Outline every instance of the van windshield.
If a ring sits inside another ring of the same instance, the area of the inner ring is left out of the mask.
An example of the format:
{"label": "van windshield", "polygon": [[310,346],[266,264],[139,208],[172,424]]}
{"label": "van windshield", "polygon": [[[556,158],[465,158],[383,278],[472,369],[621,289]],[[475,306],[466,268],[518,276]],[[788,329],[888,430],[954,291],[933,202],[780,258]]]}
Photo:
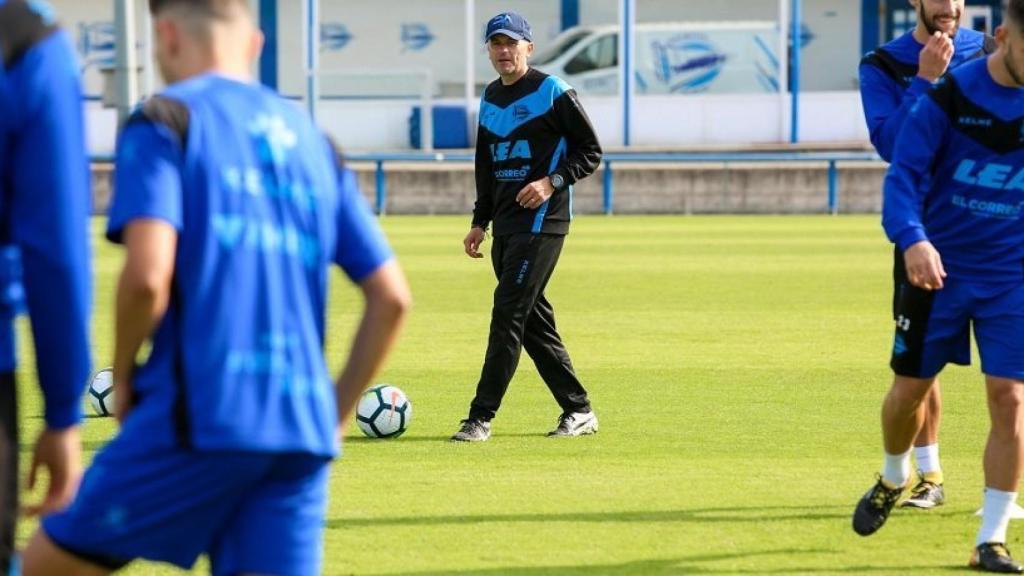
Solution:
{"label": "van windshield", "polygon": [[584,38],[592,33],[588,30],[578,30],[565,35],[560,39],[556,39],[555,43],[546,49],[539,52],[535,57],[531,59],[531,65],[542,65],[547,64],[554,60],[569,50]]}

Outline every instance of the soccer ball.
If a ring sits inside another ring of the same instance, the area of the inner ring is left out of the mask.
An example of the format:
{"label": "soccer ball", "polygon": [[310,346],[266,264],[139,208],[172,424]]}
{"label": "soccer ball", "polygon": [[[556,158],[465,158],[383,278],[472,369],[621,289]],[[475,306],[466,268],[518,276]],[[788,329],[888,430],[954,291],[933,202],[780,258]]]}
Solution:
{"label": "soccer ball", "polygon": [[396,438],[406,431],[411,420],[412,414],[411,404],[405,394],[398,388],[387,384],[383,384],[372,387],[365,392],[357,405],[356,422],[360,430],[367,436],[374,438]]}
{"label": "soccer ball", "polygon": [[96,373],[91,380],[87,392],[89,401],[95,413],[100,416],[113,416],[114,412],[114,394],[112,368],[107,367],[101,370]]}

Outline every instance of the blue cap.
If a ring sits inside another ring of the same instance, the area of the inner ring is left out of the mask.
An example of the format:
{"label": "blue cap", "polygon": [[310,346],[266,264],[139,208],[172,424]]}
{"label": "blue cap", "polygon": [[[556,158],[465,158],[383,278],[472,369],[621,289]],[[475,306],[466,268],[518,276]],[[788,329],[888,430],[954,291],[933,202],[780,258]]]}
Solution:
{"label": "blue cap", "polygon": [[485,41],[489,41],[494,35],[503,34],[517,40],[524,40],[532,42],[532,32],[529,24],[523,16],[514,12],[505,12],[494,17],[488,22],[485,37]]}

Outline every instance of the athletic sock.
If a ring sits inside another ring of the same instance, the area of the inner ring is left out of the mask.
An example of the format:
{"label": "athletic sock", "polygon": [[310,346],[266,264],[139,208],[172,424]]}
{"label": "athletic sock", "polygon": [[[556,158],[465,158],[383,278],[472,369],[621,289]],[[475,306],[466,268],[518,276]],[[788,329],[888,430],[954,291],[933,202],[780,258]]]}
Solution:
{"label": "athletic sock", "polygon": [[910,458],[911,452],[909,449],[906,453],[895,455],[886,453],[882,476],[883,482],[887,484],[889,488],[898,488],[903,487],[908,483],[911,473]]}
{"label": "athletic sock", "polygon": [[1006,492],[987,487],[984,494],[982,524],[977,536],[976,545],[987,543],[998,543],[1005,544],[1008,524],[1011,516],[1011,509],[1017,498],[1017,492]]}
{"label": "athletic sock", "polygon": [[941,484],[943,480],[942,472],[939,459],[939,448],[937,443],[924,446],[914,446],[913,451],[915,460],[923,478],[928,481],[937,484]]}

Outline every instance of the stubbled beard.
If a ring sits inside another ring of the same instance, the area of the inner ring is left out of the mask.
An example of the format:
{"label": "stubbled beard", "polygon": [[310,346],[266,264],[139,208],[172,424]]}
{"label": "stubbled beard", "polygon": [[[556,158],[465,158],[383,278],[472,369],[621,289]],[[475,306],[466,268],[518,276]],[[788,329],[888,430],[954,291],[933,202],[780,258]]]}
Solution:
{"label": "stubbled beard", "polygon": [[[918,6],[919,21],[923,22],[929,36],[933,36],[937,32],[941,32],[943,31],[933,25],[934,18],[929,19],[925,14],[924,5],[925,0],[921,0]],[[959,29],[960,21],[962,18],[962,11],[955,21],[953,30],[949,35],[951,38],[955,36]]]}

